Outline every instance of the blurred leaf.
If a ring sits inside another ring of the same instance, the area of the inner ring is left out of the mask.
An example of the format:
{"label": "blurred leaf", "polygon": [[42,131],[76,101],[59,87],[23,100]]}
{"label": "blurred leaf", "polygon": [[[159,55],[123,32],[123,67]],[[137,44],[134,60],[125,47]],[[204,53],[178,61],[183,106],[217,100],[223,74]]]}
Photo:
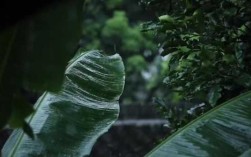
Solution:
{"label": "blurred leaf", "polygon": [[22,58],[25,60],[23,68],[23,85],[29,88],[41,91],[47,90],[52,91],[58,91],[60,88],[63,81],[63,76],[67,63],[74,54],[76,50],[78,42],[81,36],[81,22],[82,0],[76,0],[68,2],[60,4],[56,4],[51,6],[45,10],[35,15],[29,19],[17,25],[17,32],[15,41],[13,44],[11,53],[20,53],[25,56]]}
{"label": "blurred leaf", "polygon": [[240,44],[236,45],[235,50],[235,56],[239,64],[243,64],[243,60],[245,56],[244,57],[244,53],[243,50],[242,50],[240,45],[238,45]]}
{"label": "blurred leaf", "polygon": [[223,61],[224,61],[229,64],[230,63],[234,62],[235,60],[235,59],[234,55],[225,54],[223,57]]}
{"label": "blurred leaf", "polygon": [[243,74],[236,79],[236,82],[241,85],[247,88],[250,87],[251,87],[251,75],[250,75],[246,73]]}
{"label": "blurred leaf", "polygon": [[151,22],[146,22],[141,25],[141,29],[143,32],[147,31],[154,30],[160,27],[159,25],[155,23],[150,21]]}
{"label": "blurred leaf", "polygon": [[208,101],[211,106],[215,106],[219,98],[221,98],[221,94],[222,88],[220,86],[216,86],[212,88],[211,88],[210,92],[208,94]]}
{"label": "blurred leaf", "polygon": [[250,154],[250,149],[251,145],[250,140],[251,136],[250,131],[251,133],[251,98],[251,92],[248,92],[222,104],[203,115],[199,117],[169,137],[153,150],[145,156],[158,157],[164,157],[168,156],[179,157],[183,156],[190,157],[207,157],[220,156],[235,157],[240,155],[244,155],[245,153]]}
{"label": "blurred leaf", "polygon": [[251,155],[251,149],[248,149],[248,150],[244,152],[244,153],[239,156],[240,157],[250,157]]}
{"label": "blurred leaf", "polygon": [[31,139],[20,130],[14,131],[6,143],[2,151],[2,157],[13,156],[17,157],[28,156],[51,156],[55,157],[70,156],[84,156],[89,154],[91,149],[98,137],[108,130],[118,117],[119,111],[119,106],[118,102],[119,98],[122,93],[124,85],[124,67],[121,59],[118,54],[111,56],[105,56],[99,53],[99,51],[89,51],[81,54],[75,57],[70,62],[65,72],[65,77],[62,89],[58,94],[46,92],[41,96],[35,105],[37,111],[28,119],[29,125],[33,128],[35,139]]}
{"label": "blurred leaf", "polygon": [[27,102],[21,95],[15,95],[13,99],[12,105],[13,104],[12,114],[9,121],[9,124],[11,128],[19,128],[23,127],[24,123],[24,119],[27,117],[34,111],[32,105],[28,103]]}
{"label": "blurred leaf", "polygon": [[107,0],[106,3],[108,9],[113,9],[117,7],[121,6],[122,2],[124,1],[122,0]]}
{"label": "blurred leaf", "polygon": [[45,9],[40,10],[33,15],[21,21],[14,26],[6,29],[0,32],[0,109],[2,113],[0,115],[0,130],[6,125],[10,118],[13,108],[18,108],[13,103],[13,97],[18,94],[21,88],[32,90],[41,91],[47,90],[52,91],[58,91],[62,85],[64,71],[68,61],[73,55],[73,53],[77,47],[77,43],[81,34],[81,20],[82,0],[76,0],[72,1],[68,1],[60,3],[53,3]]}
{"label": "blurred leaf", "polygon": [[145,57],[143,57],[140,55],[134,55],[132,56],[127,59],[126,66],[126,70],[129,72],[140,72],[146,68],[147,66],[147,64],[144,58]]}

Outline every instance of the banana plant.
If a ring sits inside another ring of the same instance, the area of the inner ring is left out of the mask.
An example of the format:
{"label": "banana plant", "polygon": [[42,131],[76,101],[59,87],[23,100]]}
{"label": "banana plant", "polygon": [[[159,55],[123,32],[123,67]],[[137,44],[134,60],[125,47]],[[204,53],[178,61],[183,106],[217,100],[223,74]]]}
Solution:
{"label": "banana plant", "polygon": [[199,117],[169,137],[149,153],[145,156],[158,157],[224,157],[238,157],[236,156],[246,157],[251,156],[251,91],[250,91],[232,99],[216,107],[210,111],[203,115]]}
{"label": "banana plant", "polygon": [[89,154],[91,149],[98,137],[108,130],[110,126],[114,123],[118,116],[119,112],[119,105],[118,101],[124,87],[125,74],[124,73],[124,66],[120,56],[117,54],[110,56],[103,55],[98,51],[91,51],[83,53],[79,51],[80,53],[70,61],[65,72],[63,85],[59,93],[45,92],[38,100],[35,105],[36,112],[30,116],[27,120],[34,132],[35,136],[33,140],[20,129],[14,131],[4,146],[2,152],[2,157],[18,157],[41,156],[66,157],[71,156],[84,156]]}
{"label": "banana plant", "polygon": [[[0,130],[8,126],[12,128],[19,128],[24,127],[24,118],[31,114],[32,112],[26,99],[22,94],[21,90],[36,91],[36,92],[51,91],[55,92],[59,90],[62,84],[65,68],[67,66],[67,62],[73,57],[77,47],[77,44],[81,36],[82,9],[84,0],[65,0],[61,1],[40,1],[39,4],[48,4],[45,8],[35,3],[39,8],[36,12],[32,6],[30,11],[34,11],[29,17],[20,19],[14,25],[4,29],[0,29],[0,112]],[[1,22],[8,21],[8,18],[2,18]],[[14,3],[8,1],[4,6]],[[23,5],[28,3],[28,1],[20,2]],[[19,16],[15,14],[7,15],[5,16],[7,17],[14,15]],[[3,16],[7,13],[3,12]],[[19,103],[22,107],[18,106]]]}

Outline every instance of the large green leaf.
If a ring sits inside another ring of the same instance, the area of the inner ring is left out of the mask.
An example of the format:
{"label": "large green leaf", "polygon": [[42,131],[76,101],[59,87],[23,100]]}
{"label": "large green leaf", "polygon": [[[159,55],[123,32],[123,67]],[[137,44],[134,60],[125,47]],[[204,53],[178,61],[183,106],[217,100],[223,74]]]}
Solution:
{"label": "large green leaf", "polygon": [[251,92],[248,92],[233,99],[224,103],[198,118],[193,121],[172,135],[163,142],[146,156],[161,157],[167,157],[165,156],[175,157],[234,157],[242,155],[250,154],[251,142]]}
{"label": "large green leaf", "polygon": [[49,156],[57,157],[70,156],[83,156],[89,154],[93,145],[98,137],[102,134],[107,131],[112,124],[118,118],[119,108],[118,100],[123,90],[125,77],[124,72],[124,67],[121,59],[118,54],[111,56],[105,56],[96,51],[91,51],[89,52],[80,54],[71,61],[65,72],[65,78],[62,89],[57,95],[46,91],[39,99],[35,105],[37,110],[28,120],[35,133],[35,141],[30,138],[20,130],[16,130],[8,140],[3,149],[2,152],[3,157]]}
{"label": "large green leaf", "polygon": [[[82,2],[85,0],[69,0],[61,2],[55,2],[19,22],[14,26],[0,31],[0,109],[2,113],[0,115],[0,129],[5,126],[12,117],[16,117],[15,113],[11,111],[17,107],[12,103],[17,100],[12,99],[17,96],[15,95],[21,96],[20,91],[22,89],[41,91],[49,90],[50,91],[58,91],[62,85],[64,72],[68,61],[72,58],[77,47],[77,44],[81,35],[81,18]],[[21,109],[19,114],[24,113]],[[27,108],[29,106],[22,105]]]}

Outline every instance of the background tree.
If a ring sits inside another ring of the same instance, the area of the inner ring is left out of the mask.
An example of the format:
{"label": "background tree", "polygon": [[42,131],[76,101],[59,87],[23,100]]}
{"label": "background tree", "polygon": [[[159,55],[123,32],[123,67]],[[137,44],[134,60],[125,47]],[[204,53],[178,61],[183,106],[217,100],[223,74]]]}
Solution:
{"label": "background tree", "polygon": [[83,25],[84,25],[82,33],[83,37],[80,44],[87,50],[90,49],[100,49],[105,51],[103,52],[118,52],[122,57],[125,63],[126,73],[126,84],[124,93],[122,96],[121,100],[123,104],[141,103],[143,104],[152,102],[152,98],[155,93],[166,93],[161,87],[161,83],[163,78],[163,72],[166,67],[162,65],[163,59],[158,55],[157,43],[153,33],[149,32],[142,33],[140,25],[142,21],[151,19],[152,15],[146,12],[139,6],[137,1],[130,0],[126,1],[118,0],[111,0],[107,1],[97,0],[89,1],[85,6]]}
{"label": "background tree", "polygon": [[[250,57],[250,42],[251,10],[248,6],[250,5],[250,1],[244,0],[241,1],[233,0],[222,1],[218,0],[204,0],[200,1],[194,0],[177,1],[167,0],[163,1],[155,0],[142,0],[141,4],[145,6],[148,10],[155,12],[156,17],[151,21],[144,24],[142,28],[146,31],[154,31],[162,42],[160,44],[161,54],[168,60],[167,64],[168,68],[164,82],[168,88],[175,92],[189,102],[202,102],[206,103],[208,109],[213,107],[218,104],[238,95],[243,92],[250,90],[251,84]],[[171,111],[166,107],[167,112]]]}

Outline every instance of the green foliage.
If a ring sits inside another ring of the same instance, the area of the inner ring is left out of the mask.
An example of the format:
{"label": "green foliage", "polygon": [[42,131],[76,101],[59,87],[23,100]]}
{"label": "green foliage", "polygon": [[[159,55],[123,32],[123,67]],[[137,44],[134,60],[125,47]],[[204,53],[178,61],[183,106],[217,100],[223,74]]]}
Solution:
{"label": "green foliage", "polygon": [[106,3],[107,8],[109,9],[113,9],[117,7],[121,6],[121,5],[123,1],[124,0],[107,0]]}
{"label": "green foliage", "polygon": [[[141,4],[147,9],[153,11],[157,18],[149,22],[143,24],[143,31],[154,31],[161,40],[159,50],[166,59],[167,57],[166,66],[167,65],[164,82],[167,86],[180,96],[184,98],[186,102],[192,102],[192,105],[182,102],[178,104],[167,102],[167,96],[164,98],[159,98],[155,100],[163,114],[171,123],[171,127],[174,131],[180,129],[147,155],[152,156],[250,156],[250,130],[251,126],[250,119],[250,92],[235,98],[213,109],[209,112],[203,115],[184,127],[179,129],[185,124],[212,107],[237,95],[250,89],[251,67],[250,61],[251,57],[249,52],[251,47],[250,40],[251,39],[250,32],[251,21],[250,16],[251,11],[250,6],[250,1],[246,0],[241,1],[233,0],[219,1],[221,0],[189,0],[171,1],[167,0],[163,1],[159,0],[141,0]],[[205,102],[207,106],[201,105],[195,105],[199,102]]]}
{"label": "green foliage", "polygon": [[251,88],[249,83],[251,65],[249,61],[251,57],[249,53],[250,49],[250,27],[251,21],[250,17],[251,9],[247,6],[250,6],[250,1],[245,0],[241,1],[222,1],[218,0],[210,1],[205,0],[199,1],[168,1],[149,0],[141,2],[149,9],[153,9],[159,17],[153,21],[143,24],[144,31],[151,30],[155,31],[162,40],[160,48],[163,56],[169,55],[170,59],[168,66],[167,76],[164,81],[168,87],[177,92],[189,101],[194,100],[199,100],[204,101],[213,106],[238,94]]}
{"label": "green foliage", "polygon": [[182,156],[191,157],[197,157],[226,156],[230,157],[243,156],[249,156],[251,144],[250,140],[251,136],[251,114],[250,116],[251,108],[250,103],[251,92],[248,92],[222,104],[196,119],[169,137],[146,156],[160,157],[164,157],[168,155],[178,157]]}
{"label": "green foliage", "polygon": [[[84,48],[93,48],[100,49],[104,50],[108,52],[117,51],[125,58],[126,58],[133,54],[142,54],[146,50],[154,51],[155,47],[153,40],[152,42],[153,36],[151,33],[142,33],[138,26],[140,17],[141,19],[144,14],[138,14],[141,15],[137,20],[132,19],[131,15],[134,10],[129,9],[134,7],[136,11],[141,12],[140,8],[135,1],[118,1],[120,8],[109,8],[110,3],[117,4],[113,0],[102,3],[96,0],[86,4],[85,17],[84,21],[83,34],[85,36],[82,40]],[[98,42],[100,44],[94,44]],[[97,45],[97,47],[94,46]]]}
{"label": "green foliage", "polygon": [[110,126],[114,123],[118,116],[119,112],[119,107],[118,100],[123,91],[125,74],[122,59],[118,54],[111,56],[104,56],[98,51],[94,51],[84,52],[80,50],[77,56],[74,57],[70,62],[65,72],[64,82],[60,91],[58,94],[46,92],[41,96],[35,105],[37,111],[27,119],[34,131],[35,137],[34,141],[31,139],[20,130],[14,131],[2,150],[3,157],[12,156],[18,157],[27,156],[51,156],[55,157],[68,156],[84,156],[89,154],[91,149],[98,137],[108,130]]}
{"label": "green foliage", "polygon": [[106,38],[108,38],[114,36],[120,37],[125,35],[128,31],[130,29],[129,27],[128,20],[124,11],[115,11],[113,17],[107,20],[104,27],[102,31],[102,35]]}
{"label": "green foliage", "polygon": [[177,93],[174,92],[170,95],[172,102],[167,101],[166,99],[160,98],[155,98],[154,101],[155,104],[158,104],[157,108],[160,112],[163,118],[167,119],[169,122],[168,126],[171,130],[171,133],[173,133],[177,131],[179,129],[184,126],[189,122],[199,116],[203,114],[206,109],[205,104],[203,103],[194,105],[194,104],[181,101],[183,98]]}
{"label": "green foliage", "polygon": [[[151,36],[142,34],[142,33],[138,27],[136,27],[130,26],[128,18],[125,12],[123,11],[115,11],[112,18],[111,18],[106,21],[101,33],[101,38],[108,39],[112,39],[105,42],[109,47],[109,44],[112,48],[113,44],[120,46],[121,46],[121,50],[123,53],[139,53],[141,52],[143,48],[151,49],[155,48],[153,43],[148,41],[147,39],[151,38]],[[123,55],[128,56],[128,54]]]}
{"label": "green foliage", "polygon": [[22,90],[38,91],[41,92],[45,90],[54,91],[54,92],[59,90],[62,84],[64,71],[68,61],[72,57],[80,37],[81,27],[81,17],[82,1],[79,0],[61,3],[55,3],[43,10],[41,10],[32,16],[18,23],[14,26],[1,31],[0,34],[0,108],[1,112],[0,117],[0,129],[7,126],[16,127],[22,127],[27,128],[24,118],[28,116],[32,111],[31,107],[23,96],[22,94]]}
{"label": "green foliage", "polygon": [[134,55],[132,56],[127,59],[126,66],[126,70],[128,73],[132,72],[136,73],[134,72],[140,72],[144,70],[147,66],[147,64],[144,58],[140,55]]}

